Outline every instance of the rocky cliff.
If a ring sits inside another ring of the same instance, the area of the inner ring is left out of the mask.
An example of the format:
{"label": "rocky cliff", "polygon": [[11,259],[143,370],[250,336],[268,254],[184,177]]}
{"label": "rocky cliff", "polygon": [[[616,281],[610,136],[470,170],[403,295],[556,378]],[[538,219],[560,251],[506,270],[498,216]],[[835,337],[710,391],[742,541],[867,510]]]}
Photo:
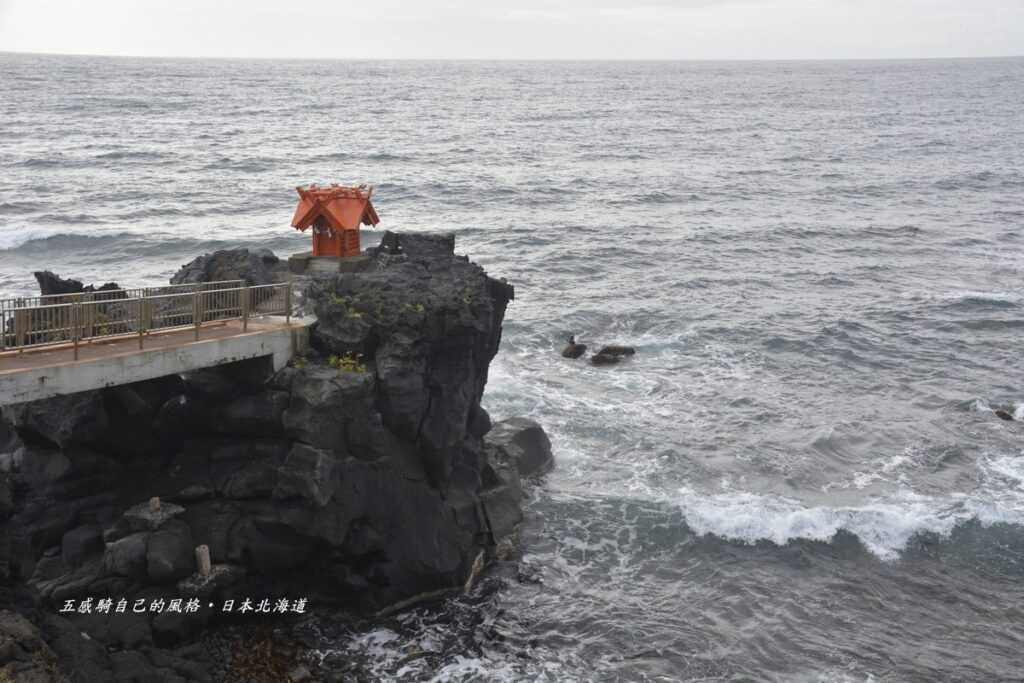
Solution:
{"label": "rocky cliff", "polygon": [[[422,594],[460,587],[520,521],[521,477],[550,467],[550,444],[539,425],[519,419],[493,426],[481,403],[489,364],[499,347],[502,321],[514,289],[454,252],[451,237],[389,235],[360,272],[308,279],[305,302],[318,317],[311,334],[314,353],[276,373],[259,359],[172,377],[4,408],[0,433],[0,577],[7,579],[3,596],[42,629],[41,641],[12,613],[0,613],[0,667],[43,675],[28,665],[46,652],[56,667],[51,674],[77,680],[216,680],[216,664],[204,664],[188,643],[205,624],[223,619],[222,601],[302,596],[313,606],[341,605],[371,613]],[[142,601],[201,598],[201,608],[192,613],[147,609],[140,613],[80,611],[82,599]],[[208,546],[214,570],[208,578],[197,575],[195,547]],[[232,279],[210,254],[199,269],[217,279]],[[73,599],[76,612],[60,612]]]}

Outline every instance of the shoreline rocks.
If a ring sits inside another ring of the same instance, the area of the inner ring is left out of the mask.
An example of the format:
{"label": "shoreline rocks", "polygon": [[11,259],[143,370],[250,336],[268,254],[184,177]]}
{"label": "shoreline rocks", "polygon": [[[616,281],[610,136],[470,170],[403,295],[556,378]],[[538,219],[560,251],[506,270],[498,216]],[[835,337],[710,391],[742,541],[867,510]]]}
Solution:
{"label": "shoreline rocks", "polygon": [[85,286],[81,281],[69,278],[65,279],[50,271],[37,271],[33,274],[40,288],[40,295],[44,296],[53,295],[75,294],[99,291],[118,290],[119,286],[114,282],[109,282],[99,286],[91,285]]}
{"label": "shoreline rocks", "polygon": [[526,418],[510,418],[493,424],[492,430],[485,436],[485,446],[488,450],[489,461],[502,466],[514,466],[521,477],[530,477],[546,473],[554,466],[550,440],[539,423]]}
{"label": "shoreline rocks", "polygon": [[250,286],[263,285],[286,281],[288,271],[287,264],[281,261],[271,250],[263,248],[251,251],[246,248],[220,250],[199,256],[184,265],[172,276],[170,283],[175,285],[232,280],[243,280]]}
{"label": "shoreline rocks", "polygon": [[[158,680],[178,651],[160,649],[188,642],[205,626],[223,623],[227,617],[205,606],[246,597],[305,597],[322,609],[330,605],[374,613],[419,594],[460,588],[514,531],[522,517],[523,481],[552,467],[550,443],[539,424],[515,418],[494,423],[480,405],[491,361],[500,345],[502,320],[515,289],[454,252],[453,238],[387,234],[386,249],[374,250],[371,269],[308,279],[305,297],[318,318],[311,333],[316,353],[275,373],[264,360],[245,361],[173,377],[4,408],[0,426],[0,520],[8,544],[0,546],[0,563],[18,591],[41,601],[43,634],[66,673],[78,669],[79,680],[113,680],[133,672],[139,680]],[[150,602],[202,595],[203,606],[196,614],[60,614],[63,601],[103,596]],[[181,277],[230,277],[225,264],[264,262],[265,255],[247,253],[212,266],[204,260]],[[212,566],[210,577],[197,576],[195,547],[207,545]],[[189,670],[172,665],[177,680],[206,680],[208,665]]]}

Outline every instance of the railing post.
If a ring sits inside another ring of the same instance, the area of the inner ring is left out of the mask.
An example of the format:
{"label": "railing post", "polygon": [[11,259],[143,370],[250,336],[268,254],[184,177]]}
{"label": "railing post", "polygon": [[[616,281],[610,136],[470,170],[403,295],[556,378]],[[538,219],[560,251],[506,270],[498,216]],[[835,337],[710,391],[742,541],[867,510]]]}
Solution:
{"label": "railing post", "polygon": [[200,298],[201,294],[198,290],[193,293],[193,319],[195,331],[195,340],[199,341],[199,332],[201,321],[201,311]]}
{"label": "railing post", "polygon": [[292,293],[292,282],[290,278],[289,279],[286,286],[285,295],[285,308],[286,324],[290,324]]}
{"label": "railing post", "polygon": [[81,332],[81,302],[75,302],[72,306],[71,313],[72,335],[74,352],[73,357],[75,361],[79,361],[79,340]]}
{"label": "railing post", "polygon": [[31,313],[31,309],[14,309],[14,328],[15,346],[19,347],[19,353],[21,352],[26,340],[27,329],[27,324]]}
{"label": "railing post", "polygon": [[144,291],[139,294],[137,310],[138,317],[137,321],[139,350],[143,350],[144,346],[144,336],[146,327],[145,318],[145,293]]}
{"label": "railing post", "polygon": [[91,344],[95,332],[94,325],[97,314],[97,307],[92,303],[94,299],[94,295],[90,293],[83,296],[81,300],[88,304],[88,308],[85,317],[88,321],[81,319],[82,329],[82,336],[86,339],[88,344]]}
{"label": "railing post", "polygon": [[247,331],[247,325],[249,316],[250,300],[250,293],[248,284],[246,282],[240,291],[241,301],[241,310],[243,325],[243,331]]}

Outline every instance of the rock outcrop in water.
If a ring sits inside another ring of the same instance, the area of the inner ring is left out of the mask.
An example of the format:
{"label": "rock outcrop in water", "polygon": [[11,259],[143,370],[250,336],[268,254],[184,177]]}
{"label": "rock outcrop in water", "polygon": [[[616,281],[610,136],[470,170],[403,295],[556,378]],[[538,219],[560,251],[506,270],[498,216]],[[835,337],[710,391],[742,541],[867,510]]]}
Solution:
{"label": "rock outcrop in water", "polygon": [[51,271],[37,271],[33,273],[40,289],[40,294],[44,296],[51,295],[76,294],[97,291],[116,290],[119,286],[114,282],[109,282],[100,286],[90,285],[85,285],[79,280],[62,278]]}
{"label": "rock outcrop in water", "polygon": [[566,358],[573,359],[578,359],[585,353],[588,345],[577,343],[574,336],[570,336],[567,344],[562,350],[561,355]]}
{"label": "rock outcrop in water", "polygon": [[[4,597],[26,606],[62,670],[72,680],[213,680],[221,664],[187,644],[200,627],[219,618],[223,600],[307,597],[312,609],[337,604],[372,612],[425,593],[461,587],[476,562],[510,535],[521,518],[522,479],[551,467],[550,443],[538,424],[520,418],[493,424],[480,403],[512,288],[454,252],[451,237],[388,235],[367,271],[309,280],[306,299],[318,317],[311,334],[317,357],[300,358],[278,373],[259,359],[177,376],[4,408],[0,429],[0,576],[10,581]],[[132,605],[199,597],[202,607],[195,612],[60,613],[67,600],[122,598]],[[20,652],[35,647],[32,633],[11,620],[22,645],[0,650],[0,670],[29,671]],[[208,545],[214,571],[208,578],[196,575],[195,546]],[[230,276],[222,268],[201,265],[190,271],[212,279]],[[202,264],[236,262],[217,253]],[[156,512],[146,502],[156,495],[163,501]]]}
{"label": "rock outcrop in water", "polygon": [[592,364],[597,365],[606,365],[617,364],[624,357],[635,355],[635,350],[633,347],[618,345],[604,346],[595,354],[590,359]]}
{"label": "rock outcrop in water", "polygon": [[287,265],[268,249],[250,250],[246,248],[222,250],[197,257],[180,268],[171,279],[171,284],[186,284],[235,280],[245,280],[249,286],[264,285],[284,281],[287,276]]}

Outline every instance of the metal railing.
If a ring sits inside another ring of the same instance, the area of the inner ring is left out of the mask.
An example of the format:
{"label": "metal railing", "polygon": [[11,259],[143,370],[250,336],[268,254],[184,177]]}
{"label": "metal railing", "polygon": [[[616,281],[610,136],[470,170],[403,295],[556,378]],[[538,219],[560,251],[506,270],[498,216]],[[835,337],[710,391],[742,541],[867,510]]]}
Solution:
{"label": "metal railing", "polygon": [[237,280],[148,288],[116,289],[74,294],[51,295],[0,300],[0,353],[70,343],[74,348],[74,359],[78,359],[78,345],[102,338],[137,335],[140,349],[144,348],[145,337],[151,333],[193,327],[198,341],[202,326],[207,323],[241,320],[245,331],[251,316],[283,315],[290,324],[292,304],[291,282],[253,286]]}
{"label": "metal railing", "polygon": [[101,289],[85,292],[29,296],[0,300],[0,304],[8,304],[8,307],[27,308],[36,308],[50,305],[81,302],[107,302],[162,294],[231,289],[245,286],[245,281],[240,279],[219,281],[168,285],[152,287]]}

